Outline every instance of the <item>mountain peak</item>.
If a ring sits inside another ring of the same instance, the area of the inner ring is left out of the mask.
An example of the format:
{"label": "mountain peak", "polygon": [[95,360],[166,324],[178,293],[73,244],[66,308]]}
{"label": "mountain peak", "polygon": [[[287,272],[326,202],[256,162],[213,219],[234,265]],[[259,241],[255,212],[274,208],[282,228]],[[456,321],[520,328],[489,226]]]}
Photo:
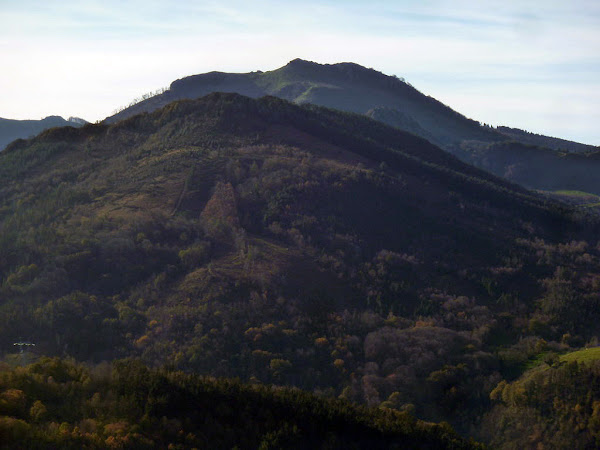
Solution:
{"label": "mountain peak", "polygon": [[[388,124],[418,135],[468,162],[531,188],[547,190],[573,189],[600,194],[600,184],[589,170],[589,157],[582,161],[561,156],[557,151],[598,151],[592,147],[506,129],[493,129],[468,118],[433,98],[425,95],[400,78],[351,62],[324,64],[296,58],[281,68],[261,73],[226,73],[214,72],[186,77],[172,83],[169,90],[124,110],[105,121],[111,123],[144,112],[150,112],[165,106],[174,100],[198,98],[214,92],[235,92],[253,98],[271,95],[299,104],[309,103],[330,108],[367,115]],[[537,163],[523,162],[523,148],[518,144],[507,149],[505,144],[511,140],[530,145],[540,145],[551,149],[530,151]],[[546,159],[553,160],[556,173],[550,176]],[[573,165],[566,171],[565,164]],[[501,147],[489,147],[500,143]]]}
{"label": "mountain peak", "polygon": [[292,60],[285,66],[294,66],[307,65],[311,65],[315,66],[320,64],[313,61],[304,60],[300,58],[296,58]]}
{"label": "mountain peak", "polygon": [[344,62],[332,64],[322,64],[312,61],[305,60],[297,58],[288,63],[284,68],[305,69],[311,69],[326,72],[350,74],[354,72],[368,72],[380,75],[387,76],[373,69],[369,69],[356,63],[350,62]]}

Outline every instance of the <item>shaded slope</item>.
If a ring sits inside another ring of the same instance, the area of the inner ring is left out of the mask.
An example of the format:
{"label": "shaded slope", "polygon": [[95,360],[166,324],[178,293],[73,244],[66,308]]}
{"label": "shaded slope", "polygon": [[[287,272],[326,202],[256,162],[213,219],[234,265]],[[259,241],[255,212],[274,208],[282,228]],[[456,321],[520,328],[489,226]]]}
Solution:
{"label": "shaded slope", "polygon": [[[268,284],[292,270],[286,277],[293,286],[298,272],[330,284],[328,296],[339,300],[346,295],[349,306],[363,294],[352,294],[327,273],[315,275],[323,269],[312,266],[313,251],[339,252],[351,266],[373,257],[384,248],[427,263],[422,279],[402,305],[391,296],[383,309],[409,312],[415,309],[421,282],[440,270],[455,274],[432,284],[459,292],[459,271],[497,262],[515,238],[533,233],[548,240],[568,235],[573,228],[552,203],[465,164],[422,139],[362,117],[311,107],[302,108],[271,97],[256,101],[237,95],[214,94],[197,101],[178,102],[149,115],[137,116],[112,126],[88,125],[78,130],[68,128],[49,130],[30,142],[15,142],[2,155],[0,171],[5,182],[1,190],[2,261],[0,265],[4,302],[18,297],[42,299],[50,291],[54,299],[78,290],[95,295],[116,295],[165,270],[166,266],[181,267],[173,275],[183,292],[213,276]],[[231,213],[218,213],[228,202],[211,196],[216,185],[225,182],[236,199]],[[196,271],[211,258],[222,271]],[[222,242],[234,242],[241,255],[232,254]],[[291,244],[300,250],[281,250]],[[251,256],[252,248],[265,258]]]}
{"label": "shaded slope", "polygon": [[[368,198],[379,196],[375,191],[351,194],[362,196],[360,206],[368,210],[353,208],[340,198],[346,214],[353,218],[353,227],[360,226],[366,239],[401,240],[412,248],[419,248],[419,242],[408,243],[417,236],[409,235],[402,238],[381,228],[377,233],[366,233],[376,223],[364,222],[380,215],[384,203],[391,202],[397,206],[390,211],[402,209],[401,204],[414,215],[407,229],[431,222],[440,238],[451,244],[464,233],[472,233],[491,243],[512,236],[519,231],[519,208],[527,208],[529,215],[552,216],[545,209],[544,200],[524,190],[465,164],[426,141],[410,134],[399,131],[357,115],[342,114],[329,110],[296,107],[273,97],[255,101],[236,95],[211,95],[197,102],[179,102],[148,116],[139,116],[106,129],[89,126],[78,132],[69,133],[70,141],[87,140],[89,131],[106,137],[115,133],[117,142],[130,134],[134,148],[145,147],[147,139],[154,155],[161,141],[170,148],[204,144],[213,134],[219,143],[225,136],[241,136],[242,141],[255,144],[296,146],[324,159],[339,159],[336,154],[319,155],[319,147],[339,147],[339,158],[351,158],[341,166],[349,169],[357,163],[379,169],[379,176],[386,187],[382,194],[389,197],[371,215],[368,209],[377,207]],[[57,130],[42,137],[39,143],[34,141],[32,147],[67,131]],[[328,203],[321,201],[316,204],[302,206],[329,209]],[[123,154],[100,154],[100,158],[124,158]],[[183,152],[182,159],[191,159],[193,153],[192,149]],[[491,230],[495,233],[494,239],[486,237]],[[5,172],[11,171],[12,166],[6,163]],[[217,145],[232,145],[227,140]]]}
{"label": "shaded slope", "polygon": [[596,194],[600,194],[600,181],[596,174],[600,168],[600,152],[589,152],[580,154],[560,152],[537,146],[511,142],[505,142],[490,144],[472,142],[462,144],[463,159],[469,160],[474,165],[511,181],[532,189],[549,190],[579,190]]}
{"label": "shaded slope", "polygon": [[[307,105],[299,106],[271,96],[257,100],[233,94],[212,94],[198,100],[174,102],[161,109],[116,123],[49,130],[34,139],[12,143],[0,156],[0,175],[6,181],[0,188],[0,349],[10,349],[19,336],[35,342],[38,353],[96,361],[128,356],[212,376],[226,376],[296,387],[371,405],[409,411],[432,421],[448,420],[463,433],[474,427],[489,404],[488,391],[516,365],[504,361],[499,349],[516,345],[520,336],[542,333],[550,341],[568,332],[581,341],[598,332],[600,310],[593,295],[599,255],[597,244],[570,240],[585,240],[581,224],[552,202],[466,164],[423,139],[359,115]],[[571,286],[577,294],[538,302],[558,267],[572,270],[573,280],[560,271],[554,283],[561,289]],[[574,326],[572,320],[581,313],[587,320]]]}

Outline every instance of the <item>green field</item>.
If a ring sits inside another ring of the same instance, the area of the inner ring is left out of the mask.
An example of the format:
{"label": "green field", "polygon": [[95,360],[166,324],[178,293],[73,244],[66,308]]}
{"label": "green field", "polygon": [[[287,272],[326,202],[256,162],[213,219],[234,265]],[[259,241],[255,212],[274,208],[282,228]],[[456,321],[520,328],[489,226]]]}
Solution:
{"label": "green field", "polygon": [[594,194],[593,194],[581,191],[573,190],[557,190],[559,191],[554,191],[554,194],[570,196],[581,197],[586,197],[591,196],[598,197]]}
{"label": "green field", "polygon": [[600,347],[593,347],[569,353],[561,356],[559,361],[569,362],[573,361],[582,362],[592,361],[600,359]]}
{"label": "green field", "polygon": [[579,208],[595,208],[600,206],[600,196],[595,194],[582,191],[574,190],[559,190],[555,191],[545,191],[546,194],[564,201],[566,201]]}

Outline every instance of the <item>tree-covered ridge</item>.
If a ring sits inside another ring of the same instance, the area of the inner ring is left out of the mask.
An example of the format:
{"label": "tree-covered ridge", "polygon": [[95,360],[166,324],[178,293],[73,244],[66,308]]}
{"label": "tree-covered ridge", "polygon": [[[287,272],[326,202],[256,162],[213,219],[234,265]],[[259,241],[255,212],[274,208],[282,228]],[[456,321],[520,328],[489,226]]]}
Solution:
{"label": "tree-covered ridge", "polygon": [[447,425],[437,425],[416,420],[408,414],[384,408],[377,409],[358,406],[345,401],[321,398],[296,389],[278,388],[257,384],[243,384],[236,380],[207,378],[168,370],[150,370],[137,361],[125,361],[88,368],[65,360],[45,358],[27,367],[0,367],[0,447],[14,449],[79,448],[229,448],[252,449],[298,448],[357,449],[420,448],[473,449],[482,447],[461,438]]}
{"label": "tree-covered ridge", "polygon": [[49,130],[33,140],[16,142],[0,155],[0,173],[5,182],[0,188],[0,344],[6,352],[19,337],[36,342],[36,353],[96,361],[134,356],[153,366],[168,364],[179,370],[291,386],[368,405],[413,412],[420,419],[449,422],[464,434],[477,433],[490,404],[489,394],[499,382],[513,380],[548,351],[562,352],[580,347],[599,333],[598,272],[600,254],[595,226],[551,201],[464,164],[428,142],[361,116],[309,106],[302,107],[271,97],[255,100],[232,94],[214,94],[199,100],[176,102],[163,109],[115,124]]}

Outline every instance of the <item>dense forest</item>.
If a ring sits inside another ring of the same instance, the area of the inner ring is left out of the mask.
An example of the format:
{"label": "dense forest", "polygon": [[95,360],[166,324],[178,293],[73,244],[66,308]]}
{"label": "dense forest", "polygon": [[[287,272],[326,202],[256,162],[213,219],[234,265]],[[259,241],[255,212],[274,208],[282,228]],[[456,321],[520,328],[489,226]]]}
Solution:
{"label": "dense forest", "polygon": [[[117,123],[48,130],[34,139],[15,141],[0,156],[0,318],[0,345],[6,362],[14,364],[13,343],[22,338],[37,344],[26,358],[61,357],[87,363],[89,368],[60,359],[45,359],[25,368],[5,368],[0,377],[0,421],[16,436],[40,437],[53,444],[64,435],[65,445],[100,445],[108,439],[140,439],[140,445],[171,442],[190,447],[204,436],[216,445],[277,448],[277,439],[292,439],[289,445],[344,449],[353,427],[370,449],[404,443],[395,439],[443,440],[447,446],[467,446],[446,426],[423,425],[408,418],[449,423],[462,435],[509,448],[519,432],[508,429],[524,414],[541,431],[533,442],[551,447],[554,434],[547,420],[564,430],[561,439],[571,439],[563,424],[577,419],[566,403],[549,420],[545,411],[531,412],[527,403],[533,394],[549,399],[557,388],[568,392],[564,371],[576,371],[591,421],[598,392],[594,367],[561,364],[560,355],[597,344],[600,325],[600,251],[597,219],[470,166],[423,139],[362,116],[266,97],[256,100],[234,94],[213,94],[195,101],[179,101]],[[181,399],[193,399],[211,389],[225,396],[233,388],[240,415],[172,408]],[[52,369],[73,378],[73,401],[54,390]],[[140,385],[122,390],[120,370],[137,370]],[[293,401],[311,406],[289,407],[278,417],[272,403]],[[595,446],[595,433],[576,434],[580,447]],[[302,416],[307,409],[324,409],[328,422]],[[248,408],[248,395],[263,398],[261,413]],[[140,362],[109,367],[101,362],[136,357]],[[527,382],[536,366],[549,381]],[[248,438],[226,431],[237,419]],[[268,415],[258,428],[248,417],[253,414]],[[271,389],[267,385],[295,387],[307,392]],[[114,375],[93,376],[99,366]],[[137,396],[128,411],[124,396]],[[206,414],[207,419],[184,421],[195,414]],[[556,386],[528,393],[537,384]],[[499,419],[506,425],[502,432],[493,427]]]}
{"label": "dense forest", "polygon": [[216,379],[166,370],[150,370],[138,361],[124,361],[96,366],[92,369],[66,360],[42,358],[38,363],[13,369],[4,367],[0,374],[0,447],[13,449],[82,448],[134,448],[139,449],[168,448],[172,449],[201,448],[276,449],[282,448],[363,449],[412,448],[435,449],[476,449],[482,446],[460,438],[447,424],[437,425],[416,420],[408,414],[387,408],[374,409],[354,405],[346,401],[314,396],[296,389],[274,388],[259,384],[243,384],[236,380]]}

